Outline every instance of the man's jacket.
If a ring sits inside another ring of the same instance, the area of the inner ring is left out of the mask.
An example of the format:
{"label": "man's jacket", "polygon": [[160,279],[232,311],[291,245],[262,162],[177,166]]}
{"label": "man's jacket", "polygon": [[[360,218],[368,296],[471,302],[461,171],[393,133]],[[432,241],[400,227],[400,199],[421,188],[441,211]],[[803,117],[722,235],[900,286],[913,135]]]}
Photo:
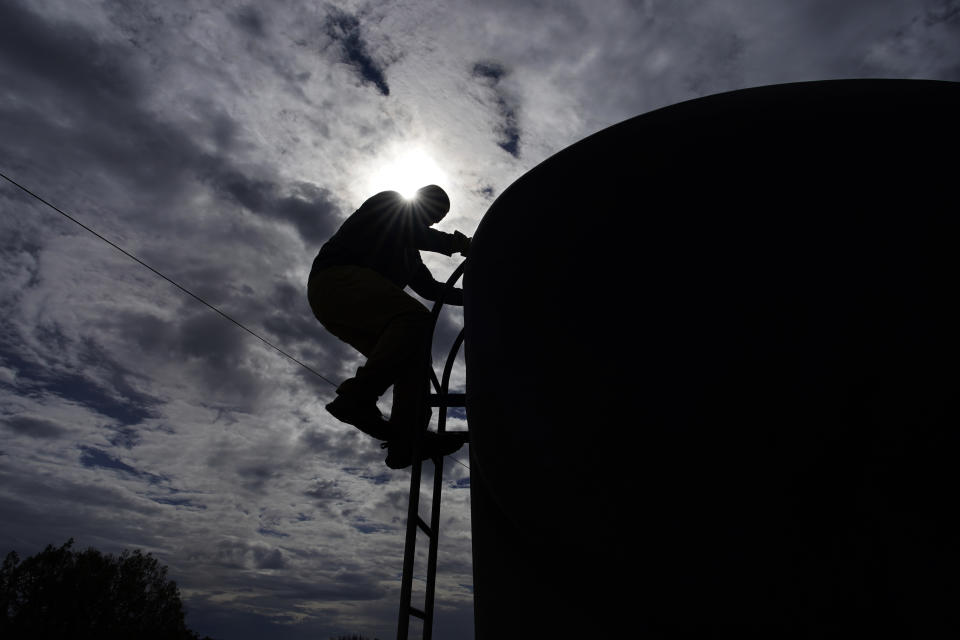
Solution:
{"label": "man's jacket", "polygon": [[[340,228],[321,248],[313,263],[311,274],[331,266],[354,266],[370,268],[402,288],[408,285],[418,294],[427,300],[436,300],[443,289],[443,284],[435,280],[420,257],[419,250],[435,252],[449,256],[458,250],[455,236],[430,228],[431,221],[423,211],[394,191],[384,191],[369,198],[343,222]],[[456,288],[444,302],[450,304],[462,304],[462,291]]]}

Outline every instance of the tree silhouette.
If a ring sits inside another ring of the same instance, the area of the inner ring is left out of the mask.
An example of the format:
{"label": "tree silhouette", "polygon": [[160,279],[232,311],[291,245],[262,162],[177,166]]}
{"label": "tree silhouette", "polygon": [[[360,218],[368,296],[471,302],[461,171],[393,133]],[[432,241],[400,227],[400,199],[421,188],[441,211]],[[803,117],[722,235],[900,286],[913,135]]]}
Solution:
{"label": "tree silhouette", "polygon": [[150,554],[125,550],[119,556],[105,555],[93,548],[82,551],[72,551],[73,538],[57,549],[49,545],[41,552],[22,561],[14,550],[8,553],[0,570],[0,636],[6,640],[25,638],[94,638],[101,640],[127,638],[177,640],[199,640],[197,635],[185,626],[183,609],[177,584],[166,579],[166,571]]}

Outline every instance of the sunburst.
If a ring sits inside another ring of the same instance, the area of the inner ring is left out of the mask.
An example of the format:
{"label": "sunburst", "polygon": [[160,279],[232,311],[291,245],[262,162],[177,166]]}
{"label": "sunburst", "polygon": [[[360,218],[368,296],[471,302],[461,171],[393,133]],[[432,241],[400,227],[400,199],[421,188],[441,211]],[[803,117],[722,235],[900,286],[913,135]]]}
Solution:
{"label": "sunburst", "polygon": [[444,185],[447,180],[446,174],[437,163],[424,149],[417,147],[403,150],[385,159],[383,163],[371,172],[370,193],[388,190],[397,191],[406,198],[412,198],[420,187],[430,184]]}

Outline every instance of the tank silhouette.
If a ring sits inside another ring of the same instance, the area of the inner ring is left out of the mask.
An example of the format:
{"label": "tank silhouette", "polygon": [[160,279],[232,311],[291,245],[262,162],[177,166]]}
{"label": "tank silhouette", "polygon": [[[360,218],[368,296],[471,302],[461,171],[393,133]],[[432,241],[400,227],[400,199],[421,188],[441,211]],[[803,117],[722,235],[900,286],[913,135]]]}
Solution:
{"label": "tank silhouette", "polygon": [[518,179],[491,206],[475,234],[464,279],[468,410],[471,429],[471,485],[477,637],[667,637],[844,637],[874,632],[914,638],[958,629],[958,529],[953,523],[958,478],[956,412],[956,274],[960,84],[934,81],[852,80],[788,84],[736,91],[685,102],[626,120],[563,150]]}

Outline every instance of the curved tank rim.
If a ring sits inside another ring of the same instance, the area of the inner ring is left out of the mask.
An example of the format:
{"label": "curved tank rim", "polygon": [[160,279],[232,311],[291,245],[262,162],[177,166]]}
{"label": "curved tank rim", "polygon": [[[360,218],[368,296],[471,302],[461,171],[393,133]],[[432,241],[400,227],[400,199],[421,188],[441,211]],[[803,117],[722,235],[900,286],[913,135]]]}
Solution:
{"label": "curved tank rim", "polygon": [[[487,213],[496,207],[497,202],[531,174],[538,171],[544,165],[582,145],[589,144],[591,140],[618,127],[625,127],[638,119],[653,117],[657,114],[678,108],[689,107],[711,101],[730,99],[736,96],[752,93],[763,93],[796,89],[818,85],[823,86],[858,85],[891,86],[895,84],[960,86],[960,82],[947,80],[915,78],[898,78],[894,77],[874,78],[856,77],[858,78],[838,78],[777,83],[738,88],[691,98],[659,107],[635,115],[592,132],[546,157],[526,171],[498,195],[487,209]],[[475,235],[478,234],[486,216],[486,212],[479,224]]]}

